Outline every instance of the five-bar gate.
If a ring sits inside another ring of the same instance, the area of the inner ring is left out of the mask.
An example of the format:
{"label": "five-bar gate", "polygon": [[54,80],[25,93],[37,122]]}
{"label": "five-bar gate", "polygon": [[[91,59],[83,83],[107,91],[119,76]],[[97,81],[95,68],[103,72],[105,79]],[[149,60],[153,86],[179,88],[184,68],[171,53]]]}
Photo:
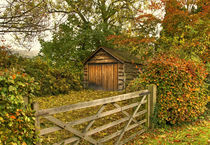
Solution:
{"label": "five-bar gate", "polygon": [[[147,128],[152,126],[151,121],[150,123],[150,118],[153,113],[156,100],[156,85],[151,85],[147,90],[143,90],[135,92],[102,99],[79,103],[75,104],[52,108],[40,110],[37,103],[34,104],[34,108],[36,111],[36,129],[39,133],[40,137],[41,136],[54,132],[61,130],[65,130],[74,135],[69,138],[59,141],[61,142],[54,143],[54,145],[63,144],[78,144],[85,140],[86,144],[93,144],[97,145],[106,143],[112,140],[114,143],[116,145],[124,144],[131,140],[137,135],[143,133]],[[84,109],[95,106],[100,106],[96,114],[91,115],[86,117],[68,122],[65,122],[55,117],[54,114],[70,111],[73,111],[81,109]],[[100,119],[110,116],[120,112],[124,115],[117,118],[119,119],[113,121],[109,123],[103,124],[94,128],[90,128]],[[93,138],[94,134],[96,134],[113,127],[118,125],[120,125],[120,129],[110,134],[106,135],[101,138]],[[51,122],[54,126],[41,129],[40,126],[40,118],[44,118]],[[124,137],[126,133],[133,129],[137,128],[138,126],[138,131],[134,132],[129,136]],[[74,126],[79,125],[85,123],[87,123],[82,130],[74,127]],[[114,108],[106,110],[105,108],[108,104],[113,106]]]}

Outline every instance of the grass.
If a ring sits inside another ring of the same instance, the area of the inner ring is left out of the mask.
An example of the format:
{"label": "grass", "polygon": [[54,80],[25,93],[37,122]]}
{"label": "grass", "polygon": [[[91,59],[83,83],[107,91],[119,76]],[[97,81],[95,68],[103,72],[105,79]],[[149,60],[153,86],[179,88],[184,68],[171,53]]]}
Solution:
{"label": "grass", "polygon": [[210,121],[208,120],[204,120],[200,121],[197,121],[190,124],[186,124],[181,126],[168,127],[160,129],[151,130],[137,137],[135,141],[132,143],[135,145],[169,145],[173,144],[178,145],[206,145],[210,144],[210,139],[209,141],[210,135]]}

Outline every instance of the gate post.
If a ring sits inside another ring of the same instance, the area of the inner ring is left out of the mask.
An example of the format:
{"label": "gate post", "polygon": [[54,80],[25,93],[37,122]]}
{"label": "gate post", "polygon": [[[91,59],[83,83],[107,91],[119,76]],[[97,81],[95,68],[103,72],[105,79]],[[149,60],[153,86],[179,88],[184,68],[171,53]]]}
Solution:
{"label": "gate post", "polygon": [[[35,131],[38,135],[38,137],[41,137],[39,136],[40,126],[40,119],[37,115],[38,109],[39,111],[39,104],[37,102],[33,102],[33,109],[35,112]],[[40,141],[39,141],[35,144],[37,145],[41,145]],[[39,139],[40,139],[41,138],[39,138]]]}
{"label": "gate post", "polygon": [[150,93],[150,95],[148,95],[148,99],[149,97],[148,102],[148,127],[150,128],[154,128],[154,124],[151,122],[151,118],[154,114],[155,104],[156,106],[157,91],[157,86],[153,84],[149,86],[148,89]]}

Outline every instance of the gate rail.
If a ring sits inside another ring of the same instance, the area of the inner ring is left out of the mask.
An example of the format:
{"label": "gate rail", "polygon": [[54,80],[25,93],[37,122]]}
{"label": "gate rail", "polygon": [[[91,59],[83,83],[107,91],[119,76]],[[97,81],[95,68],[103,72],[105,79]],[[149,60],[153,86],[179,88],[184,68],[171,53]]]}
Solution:
{"label": "gate rail", "polygon": [[[150,118],[154,111],[154,107],[156,102],[156,85],[150,85],[147,90],[143,90],[131,93],[119,95],[117,96],[106,98],[85,102],[75,104],[40,110],[38,104],[34,102],[34,107],[33,107],[36,112],[35,117],[36,115],[35,124],[36,130],[40,136],[57,131],[61,130],[65,130],[70,132],[74,134],[74,136],[70,138],[66,139],[54,144],[54,145],[63,144],[68,144],[72,143],[76,144],[80,143],[81,139],[88,141],[89,143],[97,145],[102,144],[116,137],[118,137],[115,145],[125,144],[127,142],[133,139],[137,135],[142,133],[146,131],[146,127],[147,128],[153,127],[150,121]],[[69,122],[64,122],[52,116],[53,115],[59,113],[81,109],[90,107],[99,106],[100,104],[100,108],[95,115],[93,115],[80,119]],[[98,127],[93,129],[90,129],[96,120],[97,119],[105,117],[119,112],[122,112],[126,117],[117,120],[112,122]],[[116,131],[116,132],[97,140],[92,137],[92,135],[99,132],[107,129],[114,126],[118,125],[126,121],[126,125],[120,130]],[[44,118],[48,120],[56,126],[53,127],[45,128],[40,130],[40,118]],[[145,122],[146,126],[145,128],[145,124],[142,129],[123,140],[124,133],[130,130],[144,124]],[[117,102],[128,100],[136,98],[141,98],[141,100],[124,106],[120,106]],[[81,131],[72,127],[86,122],[89,124]],[[112,104],[115,108],[111,110],[103,112],[107,104]],[[139,121],[135,118],[144,114],[146,114],[145,118]],[[133,108],[133,112],[129,114],[126,110],[130,109]],[[145,106],[143,110],[141,106],[146,103],[146,108]],[[40,144],[39,142],[36,144]]]}

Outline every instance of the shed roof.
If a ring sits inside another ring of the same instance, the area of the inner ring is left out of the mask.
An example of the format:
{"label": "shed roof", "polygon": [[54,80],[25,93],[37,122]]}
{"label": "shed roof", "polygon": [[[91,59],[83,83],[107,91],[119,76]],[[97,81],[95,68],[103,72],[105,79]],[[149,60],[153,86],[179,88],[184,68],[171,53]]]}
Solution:
{"label": "shed roof", "polygon": [[96,53],[97,53],[101,50],[103,50],[119,61],[123,63],[131,63],[140,64],[139,60],[141,60],[138,57],[131,54],[129,54],[131,53],[125,50],[112,49],[112,48],[99,47],[99,48],[90,55],[84,62],[85,65]]}

